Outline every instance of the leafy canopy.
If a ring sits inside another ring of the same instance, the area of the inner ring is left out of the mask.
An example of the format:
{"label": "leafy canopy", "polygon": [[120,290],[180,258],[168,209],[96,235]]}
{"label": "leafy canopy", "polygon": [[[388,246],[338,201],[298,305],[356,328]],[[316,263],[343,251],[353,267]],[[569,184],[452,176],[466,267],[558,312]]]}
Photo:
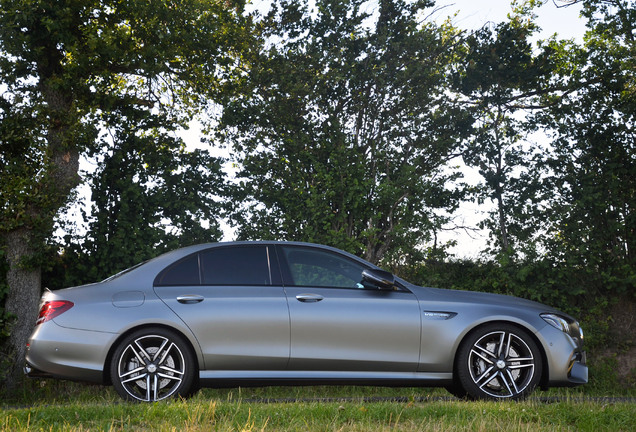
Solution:
{"label": "leafy canopy", "polygon": [[370,12],[367,3],[357,0],[318,0],[313,11],[307,2],[276,2],[263,22],[263,47],[251,62],[252,68],[245,80],[245,96],[230,99],[225,106],[219,137],[232,148],[238,168],[237,207],[233,217],[241,239],[269,238],[311,241],[338,246],[376,263],[390,253],[412,252],[416,246],[433,238],[443,221],[435,209],[453,209],[458,197],[444,185],[454,174],[443,169],[457,145],[464,118],[445,91],[448,68],[452,60],[457,31],[450,26],[421,21],[430,2],[380,1],[376,10]]}

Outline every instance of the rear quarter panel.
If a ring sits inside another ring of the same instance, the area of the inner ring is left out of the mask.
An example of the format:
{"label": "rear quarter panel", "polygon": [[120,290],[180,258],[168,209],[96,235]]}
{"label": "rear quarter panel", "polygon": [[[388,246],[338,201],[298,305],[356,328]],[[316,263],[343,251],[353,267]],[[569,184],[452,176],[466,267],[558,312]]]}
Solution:
{"label": "rear quarter panel", "polygon": [[[190,330],[181,319],[156,296],[153,291],[137,287],[133,290],[129,285],[102,283],[80,288],[72,288],[48,293],[43,300],[63,299],[71,301],[75,304],[70,310],[47,322],[37,326],[32,336],[32,354],[47,357],[37,351],[45,347],[37,340],[47,337],[51,350],[57,341],[59,346],[65,346],[64,353],[49,350],[48,355],[68,364],[80,362],[84,359],[90,359],[90,368],[106,369],[109,354],[125,334],[141,327],[163,326],[177,331],[183,335],[192,347],[199,364],[203,365],[203,360],[198,342]],[[57,332],[49,324],[58,326]],[[98,346],[94,346],[96,339],[100,341]]]}

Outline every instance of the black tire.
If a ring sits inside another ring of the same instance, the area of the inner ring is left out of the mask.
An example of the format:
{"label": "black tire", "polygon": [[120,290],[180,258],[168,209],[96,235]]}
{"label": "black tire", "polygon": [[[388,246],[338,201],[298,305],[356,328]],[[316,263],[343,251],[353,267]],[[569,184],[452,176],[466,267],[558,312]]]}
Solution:
{"label": "black tire", "polygon": [[469,397],[476,399],[522,399],[529,395],[535,388],[540,380],[542,372],[542,358],[538,347],[527,331],[513,325],[504,323],[494,323],[479,328],[468,335],[461,345],[457,355],[456,372],[456,379]]}
{"label": "black tire", "polygon": [[459,383],[455,382],[453,382],[453,384],[446,386],[445,389],[452,395],[458,398],[459,399],[466,399],[468,395],[467,394],[465,389]]}
{"label": "black tire", "polygon": [[195,387],[196,365],[192,352],[181,336],[171,330],[160,328],[146,328],[134,332],[122,340],[114,352],[110,366],[111,378],[115,389],[125,400],[151,402],[171,398],[189,396]]}

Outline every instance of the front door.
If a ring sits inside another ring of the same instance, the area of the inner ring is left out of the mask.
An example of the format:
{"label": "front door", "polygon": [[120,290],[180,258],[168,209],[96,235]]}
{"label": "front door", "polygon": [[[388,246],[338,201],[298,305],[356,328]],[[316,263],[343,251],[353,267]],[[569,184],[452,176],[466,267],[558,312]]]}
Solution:
{"label": "front door", "polygon": [[416,372],[419,360],[421,322],[418,301],[412,293],[404,289],[390,291],[365,289],[360,282],[362,270],[369,267],[361,262],[331,250],[306,246],[279,246],[279,255],[290,313],[291,333],[290,370]]}

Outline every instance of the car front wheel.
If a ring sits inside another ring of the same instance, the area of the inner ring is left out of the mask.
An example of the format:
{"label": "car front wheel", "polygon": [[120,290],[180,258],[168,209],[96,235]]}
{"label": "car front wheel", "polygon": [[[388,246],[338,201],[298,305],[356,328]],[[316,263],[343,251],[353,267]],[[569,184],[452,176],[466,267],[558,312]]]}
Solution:
{"label": "car front wheel", "polygon": [[121,341],[114,353],[111,364],[111,376],[114,387],[121,397],[127,400],[152,402],[172,397],[188,396],[193,388],[195,373],[195,363],[192,353],[187,345],[179,335],[167,329],[155,328],[136,331]]}
{"label": "car front wheel", "polygon": [[525,397],[533,391],[539,382],[542,372],[542,366],[541,355],[537,345],[526,331],[513,325],[501,323],[484,326],[471,333],[463,342],[458,353],[456,368],[457,377],[459,382],[469,396],[475,399],[520,399]]}

